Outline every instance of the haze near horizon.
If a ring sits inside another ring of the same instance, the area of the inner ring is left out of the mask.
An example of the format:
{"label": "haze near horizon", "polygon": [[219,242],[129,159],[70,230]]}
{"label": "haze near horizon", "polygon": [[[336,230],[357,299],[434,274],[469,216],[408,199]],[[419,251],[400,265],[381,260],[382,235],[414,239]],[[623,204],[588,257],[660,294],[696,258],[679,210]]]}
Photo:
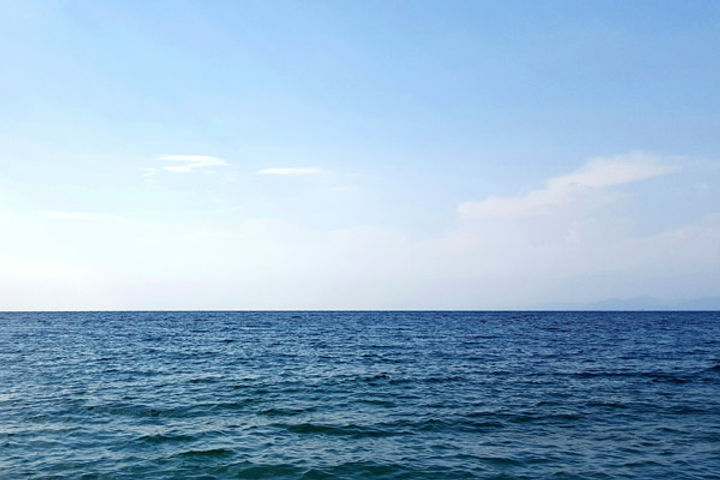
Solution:
{"label": "haze near horizon", "polygon": [[603,300],[649,298],[663,306],[720,296],[720,98],[716,93],[720,70],[720,4],[709,2],[326,2],[48,2],[3,2],[0,99],[0,310],[179,309],[518,309],[549,305],[602,304]]}

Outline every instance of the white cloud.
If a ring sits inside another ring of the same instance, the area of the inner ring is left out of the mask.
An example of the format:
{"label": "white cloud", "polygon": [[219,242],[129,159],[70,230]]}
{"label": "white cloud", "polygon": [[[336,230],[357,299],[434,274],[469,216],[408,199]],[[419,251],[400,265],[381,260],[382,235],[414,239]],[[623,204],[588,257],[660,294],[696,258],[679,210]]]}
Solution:
{"label": "white cloud", "polygon": [[[211,156],[195,155],[167,155],[157,158],[161,161],[174,163],[174,165],[163,166],[163,169],[170,172],[179,173],[186,173],[196,169],[201,169],[213,167],[226,166],[229,164],[223,159]],[[145,169],[146,174],[149,169]]]}
{"label": "white cloud", "polygon": [[580,195],[600,191],[605,188],[647,179],[667,174],[678,170],[677,167],[663,163],[662,159],[656,156],[640,153],[630,153],[611,157],[602,157],[591,160],[578,170],[549,180],[544,187],[518,196],[492,196],[480,201],[467,201],[458,206],[459,213],[464,217],[485,219],[494,218],[509,218],[538,213],[545,213],[547,209],[575,201]]}
{"label": "white cloud", "polygon": [[[410,230],[399,225],[365,223],[349,214],[341,222],[320,224],[295,212],[256,211],[237,200],[207,216],[201,210],[176,212],[179,197],[172,197],[154,211],[118,217],[91,211],[35,211],[7,207],[0,200],[0,261],[0,308],[123,308],[168,309],[226,308],[230,309],[307,308],[443,308],[464,309],[525,308],[549,302],[569,303],[648,295],[670,299],[719,295],[720,287],[720,216],[691,207],[681,216],[662,212],[673,201],[665,193],[690,191],[698,180],[714,189],[715,177],[668,176],[662,185],[650,185],[608,210],[588,208],[597,200],[613,199],[616,187],[671,172],[668,159],[635,154],[593,160],[578,170],[550,179],[533,192],[506,200],[515,210],[494,221],[459,221],[450,228],[431,223],[426,230]],[[214,193],[204,198],[210,206]],[[272,217],[249,219],[254,214]]]}
{"label": "white cloud", "polygon": [[256,172],[257,174],[266,175],[289,175],[293,176],[306,175],[310,175],[319,174],[324,172],[324,170],[318,167],[282,167],[278,168],[270,168],[262,169]]}

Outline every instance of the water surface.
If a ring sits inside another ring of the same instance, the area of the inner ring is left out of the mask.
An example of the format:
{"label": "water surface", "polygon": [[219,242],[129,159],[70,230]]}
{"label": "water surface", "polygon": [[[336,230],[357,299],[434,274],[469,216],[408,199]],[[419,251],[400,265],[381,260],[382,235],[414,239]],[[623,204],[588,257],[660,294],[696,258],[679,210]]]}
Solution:
{"label": "water surface", "polygon": [[0,478],[7,479],[460,479],[720,479],[720,313],[264,312],[119,312],[115,313],[0,313]]}

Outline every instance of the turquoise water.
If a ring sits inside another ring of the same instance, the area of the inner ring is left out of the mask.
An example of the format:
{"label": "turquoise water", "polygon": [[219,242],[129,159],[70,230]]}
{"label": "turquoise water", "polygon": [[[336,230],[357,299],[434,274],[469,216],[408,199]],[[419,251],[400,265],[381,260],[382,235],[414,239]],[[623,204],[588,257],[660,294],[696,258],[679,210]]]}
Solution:
{"label": "turquoise water", "polygon": [[4,479],[471,479],[720,479],[720,313],[698,313],[244,312],[0,313],[0,477]]}

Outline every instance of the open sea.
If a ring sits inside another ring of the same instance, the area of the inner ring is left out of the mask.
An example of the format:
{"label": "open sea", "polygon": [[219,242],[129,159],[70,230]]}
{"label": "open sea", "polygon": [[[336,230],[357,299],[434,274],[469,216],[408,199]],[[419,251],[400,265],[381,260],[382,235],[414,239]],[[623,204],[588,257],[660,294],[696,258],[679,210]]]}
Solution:
{"label": "open sea", "polygon": [[555,313],[551,312],[100,312],[96,313],[0,313],[0,479],[437,479],[720,479],[720,312]]}

